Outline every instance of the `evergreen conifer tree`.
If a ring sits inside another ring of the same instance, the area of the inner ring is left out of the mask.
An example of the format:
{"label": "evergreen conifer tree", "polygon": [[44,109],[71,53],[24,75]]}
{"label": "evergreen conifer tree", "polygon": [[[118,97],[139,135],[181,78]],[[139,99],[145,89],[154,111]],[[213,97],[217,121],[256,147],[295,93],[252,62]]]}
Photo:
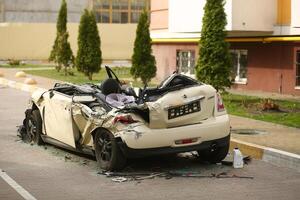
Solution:
{"label": "evergreen conifer tree", "polygon": [[146,85],[156,74],[156,65],[154,56],[152,54],[151,44],[151,40],[149,30],[149,25],[148,14],[145,10],[140,16],[136,32],[136,36],[134,44],[134,51],[132,57],[132,66],[130,72],[133,76],[135,78],[141,78],[142,82]]}
{"label": "evergreen conifer tree", "polygon": [[93,80],[92,79],[93,74],[99,72],[101,68],[102,58],[102,53],[100,47],[101,43],[97,25],[94,13],[85,9],[83,15],[81,16],[79,28],[78,41],[78,49],[75,63],[78,71],[83,73],[88,76],[89,80]]}
{"label": "evergreen conifer tree", "polygon": [[227,23],[226,19],[226,15],[224,9],[224,0],[207,0],[204,9],[204,14],[202,22],[201,38],[199,42],[199,56],[196,68],[196,72],[197,78],[201,81],[211,85],[215,87],[219,92],[219,90],[223,91],[226,87],[230,87],[231,83],[231,59],[229,51],[229,44],[225,40],[226,36],[225,27]]}
{"label": "evergreen conifer tree", "polygon": [[65,34],[60,35],[58,39],[57,54],[57,60],[58,66],[63,66],[64,68],[65,75],[69,74],[68,73],[68,69],[69,67],[73,67],[74,59],[70,45],[68,41],[68,36],[69,38],[68,32],[63,33]]}
{"label": "evergreen conifer tree", "polygon": [[62,0],[62,3],[60,8],[56,26],[57,31],[55,41],[50,54],[49,61],[53,61],[57,64],[56,68],[59,72],[62,67],[62,65],[65,69],[65,75],[67,75],[67,71],[68,67],[72,66],[74,62],[74,58],[70,45],[68,41],[67,22],[67,5],[65,1],[66,0]]}

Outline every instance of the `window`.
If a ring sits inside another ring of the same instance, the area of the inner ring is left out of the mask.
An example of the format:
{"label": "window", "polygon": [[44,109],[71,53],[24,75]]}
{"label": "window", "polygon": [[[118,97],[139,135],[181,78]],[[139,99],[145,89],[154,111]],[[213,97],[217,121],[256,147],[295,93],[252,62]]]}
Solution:
{"label": "window", "polygon": [[140,14],[142,13],[138,12],[132,12],[131,15],[131,22],[134,23],[138,23]]}
{"label": "window", "polygon": [[127,3],[130,1],[126,0],[112,0],[112,23],[128,23],[128,12],[129,14],[128,8],[129,4]]}
{"label": "window", "polygon": [[112,0],[112,9],[115,10],[128,10],[128,0]]}
{"label": "window", "polygon": [[[139,17],[144,8],[147,8],[147,4],[146,6],[147,1],[143,0],[131,0],[131,22],[134,23],[138,23]],[[149,1],[148,3],[150,3]]]}
{"label": "window", "polygon": [[139,17],[141,13],[144,9],[149,10],[150,2],[150,0],[94,0],[93,9],[95,11],[96,17],[97,22],[102,23],[138,23]]}
{"label": "window", "polygon": [[296,87],[300,87],[300,50],[297,50],[296,53]]}
{"label": "window", "polygon": [[246,50],[232,50],[230,51],[231,55],[233,68],[232,69],[232,77],[236,83],[246,83],[247,81],[247,71],[248,55],[248,51]]}
{"label": "window", "polygon": [[97,22],[106,23],[110,23],[111,19],[110,10],[110,0],[97,0],[99,1],[94,1],[93,8],[94,9]]}
{"label": "window", "polygon": [[95,14],[97,22],[98,21],[99,22],[101,21],[103,23],[109,23],[110,21],[110,17],[109,12],[105,11],[104,11],[100,13],[97,13]]}
{"label": "window", "polygon": [[176,66],[179,73],[181,73],[189,75],[194,75],[195,73],[194,69],[195,67],[195,51],[191,50],[177,50],[176,61]]}
{"label": "window", "polygon": [[112,15],[112,23],[128,23],[128,13],[124,12],[113,12]]}

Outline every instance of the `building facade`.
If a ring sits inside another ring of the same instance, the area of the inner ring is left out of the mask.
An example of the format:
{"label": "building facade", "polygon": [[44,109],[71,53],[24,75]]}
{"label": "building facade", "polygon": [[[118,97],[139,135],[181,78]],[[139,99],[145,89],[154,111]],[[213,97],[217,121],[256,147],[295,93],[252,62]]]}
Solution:
{"label": "building facade", "polygon": [[[227,0],[224,7],[227,15],[227,22],[226,30],[228,34],[227,40],[230,44],[233,65],[232,68],[234,83],[233,88],[247,90],[254,90],[296,95],[300,95],[300,0]],[[172,72],[176,70],[191,76],[195,74],[195,64],[198,58],[198,41],[201,36],[202,18],[204,13],[203,8],[206,1],[192,0],[187,1],[175,0],[151,0],[151,35],[153,43],[153,52],[156,58],[157,65],[158,69],[157,78],[162,79]]]}
{"label": "building facade", "polygon": [[[47,60],[49,56],[55,37],[56,31],[56,22],[61,3],[61,0],[0,0],[0,60],[14,59],[25,60]],[[101,46],[104,62],[111,63],[118,65],[129,65],[133,49],[133,45],[135,37],[136,26],[140,14],[144,9],[149,10],[150,4],[150,0],[66,0],[68,8],[68,22],[69,40],[74,54],[76,54],[77,48],[77,40],[78,28],[81,15],[85,8],[94,10],[101,39]]]}

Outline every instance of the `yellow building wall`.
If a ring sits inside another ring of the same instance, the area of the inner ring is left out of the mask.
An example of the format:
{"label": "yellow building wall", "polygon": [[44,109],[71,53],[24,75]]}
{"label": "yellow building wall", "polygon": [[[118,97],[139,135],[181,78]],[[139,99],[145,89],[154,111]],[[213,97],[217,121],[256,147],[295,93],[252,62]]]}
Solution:
{"label": "yellow building wall", "polygon": [[[56,24],[52,23],[0,23],[0,59],[38,60],[47,60],[54,42],[56,33]],[[98,24],[98,29],[100,34],[102,55],[104,60],[130,60],[133,50],[134,39],[135,39],[136,24]],[[78,23],[69,23],[67,28],[69,33],[69,39],[74,55],[76,55],[77,49]]]}
{"label": "yellow building wall", "polygon": [[291,0],[277,0],[277,24],[280,25],[290,25],[291,23]]}

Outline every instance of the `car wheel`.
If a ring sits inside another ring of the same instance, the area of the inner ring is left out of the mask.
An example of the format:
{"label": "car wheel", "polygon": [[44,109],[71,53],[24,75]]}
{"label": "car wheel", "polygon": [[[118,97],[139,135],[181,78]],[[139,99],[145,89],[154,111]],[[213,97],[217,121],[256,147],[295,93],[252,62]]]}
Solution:
{"label": "car wheel", "polygon": [[97,162],[100,168],[111,171],[116,170],[118,170],[123,169],[126,163],[126,159],[125,157],[119,148],[113,135],[113,134],[106,130],[102,129],[97,131],[94,137],[94,145],[96,157]]}
{"label": "car wheel", "polygon": [[26,135],[23,140],[26,142],[35,144],[40,145],[44,144],[44,143],[41,137],[42,131],[42,121],[39,110],[33,110],[26,119]]}
{"label": "car wheel", "polygon": [[201,160],[210,162],[211,163],[218,163],[222,161],[226,156],[228,154],[229,148],[230,143],[228,139],[228,142],[222,146],[218,146],[217,144],[210,145],[212,146],[210,148],[199,151],[198,150],[199,157],[200,155]]}

